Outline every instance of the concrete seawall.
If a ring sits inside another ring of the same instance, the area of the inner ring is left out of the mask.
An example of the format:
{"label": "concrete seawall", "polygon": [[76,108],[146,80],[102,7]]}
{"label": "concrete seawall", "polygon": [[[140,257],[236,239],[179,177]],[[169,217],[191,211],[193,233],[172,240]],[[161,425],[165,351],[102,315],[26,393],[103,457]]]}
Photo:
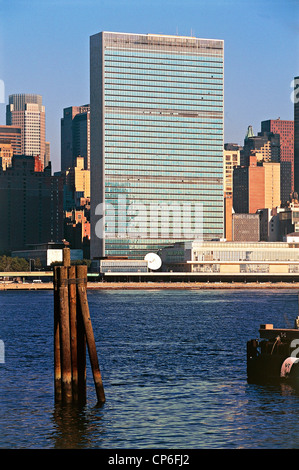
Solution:
{"label": "concrete seawall", "polygon": [[[182,282],[89,282],[87,286],[88,290],[131,289],[290,289],[299,290],[299,283],[275,282],[246,282]],[[48,283],[0,283],[0,291],[15,290],[53,290],[53,282]]]}

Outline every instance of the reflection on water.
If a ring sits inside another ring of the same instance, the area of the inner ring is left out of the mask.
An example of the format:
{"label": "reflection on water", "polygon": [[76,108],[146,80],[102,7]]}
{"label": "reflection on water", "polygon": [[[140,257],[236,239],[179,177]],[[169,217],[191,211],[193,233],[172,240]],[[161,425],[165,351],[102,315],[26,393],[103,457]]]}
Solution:
{"label": "reflection on water", "polygon": [[246,378],[246,341],[257,336],[260,323],[272,323],[278,327],[284,327],[286,320],[292,318],[297,311],[297,294],[292,291],[156,291],[93,291],[88,294],[89,304],[107,403],[100,407],[96,406],[96,396],[91,371],[87,368],[87,404],[83,406],[54,404],[53,369],[53,300],[51,292],[0,292],[1,320],[1,337],[5,343],[6,361],[1,366],[0,384],[1,400],[1,447],[12,448],[131,449],[246,448],[299,448],[299,392],[287,384],[268,386],[248,384]]}
{"label": "reflection on water", "polygon": [[92,410],[87,410],[86,406],[82,406],[71,404],[56,404],[54,405],[53,420],[53,447],[58,449],[61,448],[77,449],[82,448],[89,448],[96,436],[100,446],[100,435],[103,434],[102,417],[100,407],[96,406]]}

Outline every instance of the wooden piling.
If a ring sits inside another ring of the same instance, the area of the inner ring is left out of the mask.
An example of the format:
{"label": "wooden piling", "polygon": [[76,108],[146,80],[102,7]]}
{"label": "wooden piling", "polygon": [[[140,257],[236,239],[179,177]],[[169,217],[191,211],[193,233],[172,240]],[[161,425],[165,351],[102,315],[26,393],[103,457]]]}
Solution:
{"label": "wooden piling", "polygon": [[63,248],[63,266],[54,267],[54,367],[55,389],[55,401],[85,403],[86,399],[86,344],[88,349],[98,402],[102,405],[105,401],[105,395],[97,356],[94,336],[90,316],[87,297],[87,266],[70,266],[70,248]]}
{"label": "wooden piling", "polygon": [[63,266],[68,267],[71,265],[70,254],[70,249],[66,247],[64,248],[63,249]]}
{"label": "wooden piling", "polygon": [[62,397],[61,384],[61,366],[60,343],[60,336],[59,332],[60,314],[59,289],[59,271],[57,265],[54,268],[54,328],[54,377],[55,399],[56,402],[61,401]]}
{"label": "wooden piling", "polygon": [[70,328],[71,357],[72,367],[72,385],[73,397],[76,402],[78,399],[78,363],[77,359],[78,355],[77,346],[77,309],[76,276],[76,267],[71,265],[68,269],[69,293],[69,306]]}
{"label": "wooden piling", "polygon": [[95,342],[88,305],[86,288],[79,286],[78,291],[79,300],[85,331],[87,344],[93,376],[98,400],[99,403],[105,403],[105,397],[101,374],[98,361]]}
{"label": "wooden piling", "polygon": [[63,265],[60,269],[60,285],[59,289],[60,305],[60,337],[61,359],[61,368],[62,390],[62,400],[66,402],[72,401],[72,369],[71,354],[70,331],[69,303],[68,286],[68,268]]}
{"label": "wooden piling", "polygon": [[83,320],[80,305],[78,299],[78,290],[80,286],[86,288],[87,288],[87,284],[86,271],[85,266],[78,265],[76,268],[77,297],[77,356],[78,360],[77,364],[78,370],[78,399],[82,404],[86,399],[86,338]]}

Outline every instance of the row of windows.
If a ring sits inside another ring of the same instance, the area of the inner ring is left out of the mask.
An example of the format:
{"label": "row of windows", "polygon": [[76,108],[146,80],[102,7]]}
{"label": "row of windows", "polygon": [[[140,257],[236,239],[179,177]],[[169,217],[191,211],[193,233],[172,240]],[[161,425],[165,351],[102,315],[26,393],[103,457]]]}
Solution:
{"label": "row of windows", "polygon": [[191,65],[189,66],[196,65],[199,63],[206,65],[221,66],[223,63],[223,59],[221,56],[217,57],[204,55],[202,57],[198,54],[194,55],[187,55],[180,53],[169,53],[162,51],[157,53],[152,51],[139,51],[141,52],[134,51],[134,52],[126,50],[124,51],[118,51],[112,50],[110,51],[106,49],[105,54],[105,60],[112,61],[135,62],[157,62],[162,63],[166,65],[170,65],[183,62],[186,66]]}
{"label": "row of windows", "polygon": [[219,201],[219,197],[223,198],[223,194],[221,190],[214,189],[212,190],[203,189],[200,185],[194,186],[184,190],[177,188],[153,188],[147,184],[146,187],[141,188],[141,187],[136,188],[132,187],[128,188],[124,194],[124,192],[120,192],[118,188],[111,188],[108,186],[106,186],[105,191],[107,196],[111,197],[115,194],[114,199],[120,199],[124,198],[126,200],[127,197],[133,197],[137,198],[145,195],[148,199],[149,191],[151,195],[150,198],[155,199],[162,196],[164,197],[165,193],[172,199],[176,196],[180,196],[180,201],[195,200],[200,200],[203,196],[204,198],[208,197],[210,201],[216,200]]}
{"label": "row of windows", "polygon": [[295,250],[290,249],[284,250],[276,250],[278,249],[272,251],[268,250],[254,251],[235,251],[231,250],[223,251],[206,251],[198,253],[199,260],[210,259],[208,260],[227,261],[282,261],[294,261],[299,260],[299,253]]}
{"label": "row of windows", "polygon": [[[131,190],[131,188],[138,190],[144,189],[149,191],[154,188],[158,188],[158,190],[181,190],[184,192],[190,189],[198,191],[200,187],[204,184],[203,181],[193,180],[191,182],[180,179],[179,182],[173,182],[168,179],[163,181],[160,177],[157,181],[153,181],[143,180],[140,183],[139,179],[133,180],[128,180],[124,183],[121,183],[117,180],[112,180],[106,181],[106,188],[110,188],[119,193],[120,196],[122,196],[122,192],[125,198],[126,192]],[[214,189],[210,186],[208,184],[206,190],[205,188],[205,193],[214,194]]]}
{"label": "row of windows", "polygon": [[[165,149],[160,147],[157,149],[160,153],[154,153],[152,148],[148,149],[146,145],[144,148],[138,146],[136,147],[137,151],[135,153],[136,156],[135,160],[138,160],[138,156],[142,154],[147,154],[152,160],[152,156],[159,156],[164,158],[165,155],[172,159],[174,155],[181,155],[186,161],[193,160],[189,157],[194,157],[195,161],[199,156],[205,156],[211,157],[212,161],[215,161],[215,157],[218,157],[218,161],[221,162],[223,161],[223,156],[220,150],[216,151],[211,150],[205,151],[206,150],[197,151],[197,156],[194,155],[194,150],[185,150],[173,149],[169,147]],[[122,152],[118,149],[119,151],[117,152],[112,148],[110,153],[115,157],[119,157],[123,160],[124,156],[127,159],[128,149],[127,149]],[[106,157],[109,157],[109,147],[106,147]],[[131,155],[134,155],[134,149],[131,147],[129,148]]]}
{"label": "row of windows", "polygon": [[[172,78],[177,79],[181,77],[183,82],[185,83],[189,80],[193,82],[193,78],[199,80],[195,83],[201,84],[203,83],[216,84],[222,84],[222,77],[219,73],[214,76],[207,77],[206,74],[202,74],[188,73],[188,75],[184,72],[176,72],[175,75],[171,75],[165,71],[159,71],[159,81],[163,77],[168,81]],[[154,77],[158,77],[156,71],[147,70],[146,73],[140,73],[136,72],[131,74],[132,70],[126,73],[121,70],[115,69],[114,71],[111,67],[111,70],[107,70],[105,76],[109,79],[120,79],[122,84],[124,78],[127,80],[133,79],[144,80],[148,80]]]}
{"label": "row of windows", "polygon": [[146,80],[144,80],[144,75],[138,76],[134,75],[130,80],[124,79],[121,80],[113,76],[105,77],[105,89],[110,88],[109,85],[128,86],[138,87],[138,86],[142,87],[146,86],[151,87],[162,87],[166,84],[175,88],[184,88],[188,87],[190,89],[192,88],[198,90],[223,91],[223,87],[222,84],[216,84],[213,80],[213,83],[203,83],[202,80],[198,81],[192,78],[184,77],[184,79],[179,80],[178,77],[164,77],[151,76]]}
{"label": "row of windows", "polygon": [[142,63],[140,62],[135,64],[130,62],[123,63],[115,61],[111,62],[106,61],[105,66],[105,72],[123,72],[127,71],[129,73],[147,73],[147,71],[152,70],[156,71],[156,74],[159,78],[160,72],[167,71],[171,76],[175,76],[179,71],[187,76],[191,76],[195,75],[198,77],[207,77],[205,76],[223,78],[223,67],[203,67],[200,63],[195,66],[188,67],[184,63],[180,64],[176,64],[169,66],[158,63],[148,62],[150,63]]}
{"label": "row of windows", "polygon": [[159,62],[151,62],[147,63],[141,62],[136,63],[128,62],[122,63],[114,60],[112,61],[105,61],[105,72],[110,72],[119,71],[121,72],[126,70],[133,73],[151,70],[156,71],[159,75],[162,71],[166,71],[170,74],[176,74],[181,71],[187,75],[193,76],[194,73],[196,76],[203,77],[207,75],[214,77],[223,77],[222,68],[208,67],[202,67],[201,64],[198,64],[191,66],[186,67],[186,63],[182,63],[170,65],[164,65]]}
{"label": "row of windows", "polygon": [[200,116],[194,117],[182,117],[177,114],[179,113],[172,112],[171,115],[165,114],[153,114],[151,115],[143,113],[138,115],[133,113],[129,115],[117,112],[113,113],[107,111],[105,115],[105,124],[109,124],[118,125],[120,129],[124,129],[125,124],[130,126],[134,125],[142,127],[146,125],[152,128],[155,125],[164,127],[168,126],[175,129],[176,127],[187,128],[222,128],[223,124],[222,120],[217,117],[210,117],[208,118]]}
{"label": "row of windows", "polygon": [[107,86],[105,90],[106,90],[106,95],[123,96],[143,96],[172,97],[188,99],[202,97],[208,98],[214,101],[218,101],[223,99],[223,95],[220,89],[218,93],[212,93],[206,90],[201,90],[198,88],[191,89],[186,87],[185,89],[173,87],[161,87],[147,86],[137,87],[134,85],[127,85],[124,87],[118,84],[113,85],[115,86]]}
{"label": "row of windows", "polygon": [[145,159],[146,165],[142,165],[140,161],[136,164],[136,162],[125,161],[121,161],[112,158],[107,161],[106,166],[107,169],[114,168],[122,169],[129,168],[138,170],[139,169],[146,168],[150,171],[156,170],[161,171],[168,171],[174,168],[178,171],[180,170],[182,174],[186,170],[191,169],[195,172],[200,170],[205,171],[209,170],[209,168],[211,172],[216,172],[221,178],[223,175],[223,170],[219,162],[203,162],[196,165],[192,163],[188,165],[184,161],[168,162],[164,162],[160,163],[158,159],[154,162],[148,163]]}
{"label": "row of windows", "polygon": [[193,87],[185,86],[178,87],[176,86],[158,86],[150,85],[147,83],[141,86],[139,82],[135,84],[129,84],[125,85],[117,83],[118,84],[106,84],[105,87],[106,93],[114,93],[117,91],[119,92],[138,91],[139,87],[142,92],[146,94],[153,93],[158,95],[164,93],[169,94],[173,94],[175,93],[179,96],[194,96],[198,94],[211,97],[212,96],[219,97],[223,98],[222,89],[210,91],[208,87],[199,87],[191,86]]}
{"label": "row of windows", "polygon": [[196,155],[192,154],[187,156],[187,158],[180,158],[178,154],[168,155],[155,154],[149,158],[147,154],[141,155],[138,152],[138,155],[124,153],[123,154],[117,153],[116,155],[113,151],[109,152],[107,151],[105,157],[106,164],[118,163],[121,164],[125,163],[131,160],[133,165],[137,166],[141,163],[145,161],[150,165],[171,165],[175,164],[183,166],[188,164],[202,166],[215,166],[219,167],[223,172],[223,164],[222,159],[219,153],[214,156],[208,155],[208,158],[201,155]]}
{"label": "row of windows", "polygon": [[196,111],[213,111],[222,112],[223,108],[222,107],[198,105],[199,106],[189,106],[185,104],[181,105],[170,101],[170,103],[162,103],[157,100],[157,103],[153,103],[151,99],[150,103],[143,100],[143,102],[137,101],[133,101],[131,102],[124,99],[123,102],[113,100],[115,99],[108,100],[105,100],[105,105],[111,108],[116,107],[134,108],[138,107],[140,108],[163,109],[163,104],[164,104],[164,109],[169,109],[170,104],[174,110],[175,109],[187,111],[189,110]]}
{"label": "row of windows", "polygon": [[[151,232],[153,234],[157,229],[161,228],[165,232],[165,228],[170,230],[175,229],[191,229],[191,227],[203,228],[205,226],[209,226],[209,228],[217,226],[222,223],[221,212],[210,208],[212,212],[210,216],[206,215],[199,220],[194,217],[187,215],[186,218],[178,217],[182,214],[177,214],[177,217],[167,217],[167,215],[163,216],[164,221],[168,220],[169,226],[164,227],[161,223],[161,218],[154,217],[153,213],[151,218],[149,212],[139,208],[138,221],[143,227],[147,227]],[[112,213],[112,216],[106,215],[105,220],[106,224],[111,228],[120,228],[124,229],[129,226],[133,226],[134,222],[133,213],[131,216],[131,222],[128,216],[126,224],[125,220],[121,221]]]}
{"label": "row of windows", "polygon": [[109,58],[109,56],[113,57],[114,59],[116,55],[119,59],[122,57],[132,59],[135,57],[139,60],[148,58],[151,59],[153,58],[167,60],[171,61],[180,59],[188,61],[197,61],[199,60],[204,63],[207,62],[211,62],[213,63],[218,62],[220,65],[223,62],[221,57],[207,56],[202,55],[194,53],[190,54],[177,53],[173,52],[168,52],[164,51],[154,52],[150,50],[145,50],[143,49],[138,51],[134,50],[110,50],[106,49],[105,53],[105,57]]}
{"label": "row of windows", "polygon": [[142,84],[142,82],[149,85],[151,80],[157,81],[158,78],[161,87],[166,82],[170,85],[173,83],[177,84],[174,86],[179,86],[178,84],[180,83],[186,87],[189,83],[198,86],[202,87],[207,84],[206,88],[211,90],[223,90],[223,82],[221,78],[204,78],[206,77],[199,78],[198,75],[191,76],[187,76],[182,73],[175,76],[172,76],[165,74],[157,76],[156,74],[149,74],[111,73],[107,73],[106,79],[109,84],[114,79],[114,83],[125,84],[125,83],[134,85],[136,83]]}
{"label": "row of windows", "polygon": [[189,103],[194,105],[198,104],[206,106],[221,106],[223,101],[222,97],[216,97],[212,100],[210,96],[200,96],[196,94],[193,95],[191,94],[188,95],[172,93],[164,94],[160,94],[155,93],[155,92],[151,95],[143,91],[137,92],[131,92],[124,94],[120,94],[109,90],[106,94],[106,100],[108,101],[111,99],[117,102],[121,101],[125,101],[146,102],[150,99],[150,102],[161,103],[174,104],[183,102],[187,104]]}
{"label": "row of windows", "polygon": [[192,138],[195,140],[204,142],[208,140],[213,142],[222,138],[223,132],[222,127],[217,125],[215,128],[197,128],[191,127],[189,128],[182,126],[178,130],[177,126],[172,127],[158,126],[160,127],[150,126],[139,126],[133,124],[129,126],[111,125],[105,125],[106,133],[105,131],[106,140],[110,140],[112,136],[119,139],[129,137],[137,136],[145,138],[149,140],[153,138],[164,138],[169,139],[178,138],[188,140]]}
{"label": "row of windows", "polygon": [[[157,172],[152,169],[153,168],[148,167],[144,167],[140,167],[136,170],[135,168],[130,169],[129,167],[123,167],[121,168],[122,175],[134,175],[138,170],[138,174],[140,177],[145,176],[152,175],[154,176]],[[218,177],[222,179],[222,173],[216,172],[215,173],[209,172],[198,172],[192,171],[190,172],[184,171],[184,177],[195,177],[193,178],[202,177]],[[171,177],[178,176],[178,177],[182,176],[182,172],[178,170],[179,171],[169,171],[171,170],[165,171],[159,169],[159,176],[167,176]],[[106,175],[114,175],[116,171],[118,171],[121,169],[113,166],[105,170]]]}
{"label": "row of windows", "polygon": [[[151,211],[153,215],[162,211],[177,212],[185,214],[188,216],[193,213],[198,217],[199,212],[203,211],[202,206],[205,201],[204,197],[198,198],[194,201],[187,199],[183,201],[168,197],[164,197],[162,202],[159,198],[146,199],[146,198],[132,199],[128,201],[124,210],[121,210],[119,215],[125,217],[128,208],[132,209],[135,208],[146,209],[146,211]],[[118,214],[117,208],[118,204],[118,199],[106,199],[107,213],[114,215]],[[217,209],[222,210],[222,203],[218,197],[218,200],[209,200],[206,206],[206,211]],[[126,217],[130,217],[128,213]],[[205,216],[206,219],[207,214]]]}
{"label": "row of windows", "polygon": [[166,193],[173,194],[177,193],[188,194],[195,194],[195,197],[202,190],[204,194],[217,195],[217,190],[222,187],[222,175],[210,178],[206,177],[200,180],[196,178],[189,182],[183,179],[185,175],[181,175],[178,181],[174,184],[168,177],[164,180],[159,177],[156,182],[150,181],[146,178],[139,178],[139,175],[132,183],[132,180],[121,184],[118,183],[110,177],[105,178],[105,187],[108,192],[112,192],[117,194],[119,198],[126,198],[128,193],[133,194],[141,192],[146,192],[155,194],[162,193]]}
{"label": "row of windows", "polygon": [[[121,136],[119,135],[106,135],[105,140],[107,147],[115,147],[119,146],[125,148],[147,147],[150,145],[152,149],[159,148],[176,148],[180,149],[183,145],[183,148],[196,150],[212,148],[214,150],[216,149],[223,153],[222,146],[222,140],[221,135],[217,136],[213,139],[209,136],[209,138],[203,139],[201,137],[196,139],[190,137],[188,138],[182,137],[178,138],[170,134],[162,134],[158,133],[150,135],[143,134],[143,135],[137,134],[133,135],[129,132]],[[159,143],[155,140],[159,138]]]}
{"label": "row of windows", "polygon": [[162,133],[166,133],[170,135],[174,133],[181,134],[190,133],[190,134],[194,133],[198,136],[198,133],[205,133],[218,134],[222,132],[223,127],[222,123],[217,124],[209,123],[199,123],[189,122],[185,123],[177,120],[176,116],[174,116],[172,121],[165,122],[157,120],[149,121],[142,120],[136,121],[125,118],[121,120],[117,117],[115,119],[107,118],[105,120],[105,128],[107,131],[112,130],[114,134],[117,130],[121,134],[128,131],[135,132],[149,133],[151,134],[157,132]]}
{"label": "row of windows", "polygon": [[[218,99],[210,100],[201,98],[197,95],[187,97],[183,95],[178,95],[174,94],[173,97],[164,95],[158,96],[154,94],[151,97],[148,93],[140,92],[131,92],[128,94],[117,94],[108,92],[105,96],[105,102],[109,103],[110,101],[117,102],[126,102],[145,103],[150,102],[148,103],[168,104],[172,105],[177,104],[186,103],[186,109],[189,102],[194,104],[194,106],[211,106],[215,109],[219,110],[222,106],[222,99]],[[219,109],[216,107],[220,107]]]}

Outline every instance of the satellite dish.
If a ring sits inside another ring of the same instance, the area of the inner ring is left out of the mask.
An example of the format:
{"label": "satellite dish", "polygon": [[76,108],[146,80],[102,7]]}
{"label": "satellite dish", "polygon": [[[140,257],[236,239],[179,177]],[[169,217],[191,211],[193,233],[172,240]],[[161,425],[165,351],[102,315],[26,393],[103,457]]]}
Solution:
{"label": "satellite dish", "polygon": [[162,263],[162,261],[160,257],[157,254],[153,253],[149,253],[145,256],[144,261],[145,259],[148,263],[148,267],[153,270],[157,270],[161,267]]}

